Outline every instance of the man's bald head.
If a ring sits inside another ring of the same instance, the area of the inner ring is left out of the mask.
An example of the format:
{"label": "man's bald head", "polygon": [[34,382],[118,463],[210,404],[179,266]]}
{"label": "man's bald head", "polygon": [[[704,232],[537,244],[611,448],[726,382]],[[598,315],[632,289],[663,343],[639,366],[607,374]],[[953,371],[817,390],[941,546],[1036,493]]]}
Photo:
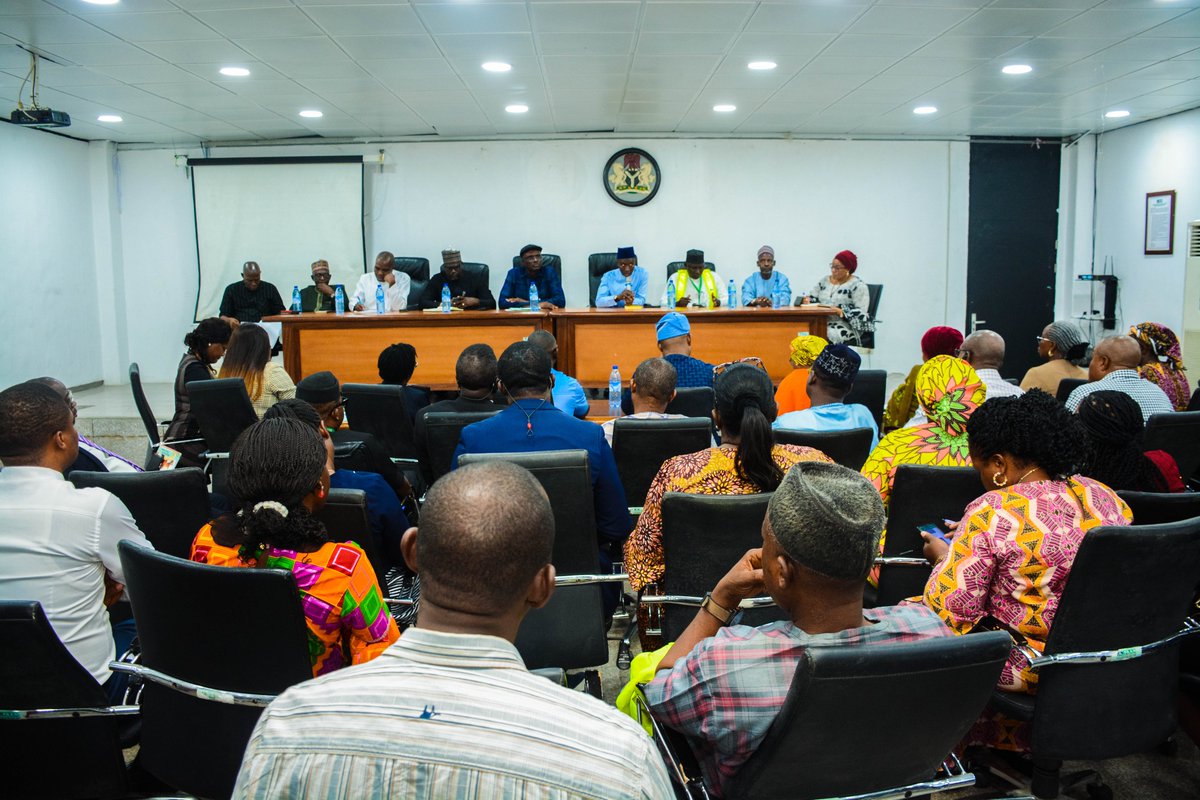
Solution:
{"label": "man's bald head", "polygon": [[424,598],[440,607],[464,613],[491,616],[506,613],[525,599],[537,574],[550,563],[554,537],[554,520],[546,492],[529,471],[514,464],[496,461],[463,466],[438,480],[428,492],[416,536],[416,557]]}
{"label": "man's bald head", "polygon": [[964,359],[976,370],[985,369],[999,370],[1003,364],[1005,352],[1005,343],[1002,337],[993,331],[987,330],[979,330],[967,336],[960,347],[959,351]]}
{"label": "man's bald head", "polygon": [[1089,367],[1089,380],[1096,381],[1114,371],[1125,369],[1137,370],[1141,362],[1141,351],[1139,343],[1128,335],[1114,335],[1102,339],[1096,346]]}
{"label": "man's bald head", "polygon": [[248,261],[243,264],[242,273],[242,280],[246,288],[252,291],[257,291],[261,283],[261,269],[257,262],[252,261]]}

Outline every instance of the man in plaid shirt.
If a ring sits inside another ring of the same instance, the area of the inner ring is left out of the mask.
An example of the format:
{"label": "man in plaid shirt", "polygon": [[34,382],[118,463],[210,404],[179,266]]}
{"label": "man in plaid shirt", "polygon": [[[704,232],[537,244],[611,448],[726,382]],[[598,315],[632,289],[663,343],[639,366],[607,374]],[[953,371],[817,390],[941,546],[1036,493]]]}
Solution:
{"label": "man in plaid shirt", "polygon": [[[932,611],[918,604],[863,610],[863,587],[877,551],[885,517],[879,495],[867,479],[848,469],[832,463],[802,462],[790,469],[771,499],[762,530],[763,546],[749,551],[718,583],[693,621],[660,663],[658,675],[644,690],[655,718],[689,737],[703,771],[706,785],[715,796],[722,796],[724,784],[757,749],[783,704],[799,661],[807,647],[859,647],[954,635]],[[725,626],[742,599],[760,595],[766,591],[792,620],[757,627]]]}

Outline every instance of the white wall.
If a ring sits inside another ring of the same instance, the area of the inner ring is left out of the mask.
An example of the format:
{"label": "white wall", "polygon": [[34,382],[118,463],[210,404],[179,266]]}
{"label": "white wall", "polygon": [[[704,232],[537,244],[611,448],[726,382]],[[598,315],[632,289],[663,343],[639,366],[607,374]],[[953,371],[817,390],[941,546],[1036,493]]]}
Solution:
{"label": "white wall", "polygon": [[[380,250],[429,257],[436,270],[441,248],[458,247],[466,260],[488,262],[495,293],[520,246],[531,241],[563,257],[565,290],[570,307],[587,305],[586,255],[632,244],[650,273],[652,294],[661,292],[667,261],[682,260],[687,248],[702,248],[724,276],[741,282],[753,269],[757,247],[770,243],[797,293],[809,289],[824,273],[833,254],[847,247],[859,255],[859,277],[885,285],[879,316],[883,319],[876,350],[864,366],[904,372],[919,356],[918,339],[928,325],[960,323],[964,306],[968,147],[965,143],[675,139],[651,140],[577,140],[407,143],[386,145],[385,167],[367,166],[366,230],[368,258]],[[175,166],[172,150],[126,150],[118,153],[124,288],[129,308],[127,357],[140,362],[144,380],[170,381],[182,350],[181,339],[191,323],[196,291],[196,257],[190,186],[185,169]],[[600,179],[606,159],[622,146],[639,146],[655,155],[664,178],[658,196],[644,207],[628,209],[608,199]],[[208,153],[216,157],[360,153],[375,158],[379,147],[319,146],[276,148],[225,148]],[[286,294],[291,284],[307,282],[307,271],[263,263],[264,275]],[[229,280],[235,280],[239,265],[231,265]]]}
{"label": "white wall", "polygon": [[101,380],[102,372],[98,305],[88,144],[30,129],[0,123],[0,169],[4,190],[0,195],[0,242],[3,246],[0,270],[9,298],[0,317],[0,388],[34,377],[50,374],[73,386]]}

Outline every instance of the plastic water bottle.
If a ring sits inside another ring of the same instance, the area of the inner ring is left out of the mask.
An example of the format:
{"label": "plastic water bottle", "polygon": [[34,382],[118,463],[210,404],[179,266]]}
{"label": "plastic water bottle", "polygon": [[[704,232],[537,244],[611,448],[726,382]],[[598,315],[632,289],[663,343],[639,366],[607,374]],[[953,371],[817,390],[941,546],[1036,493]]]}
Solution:
{"label": "plastic water bottle", "polygon": [[295,313],[300,314],[302,307],[300,291],[298,286],[294,285],[292,295],[291,310]]}
{"label": "plastic water bottle", "polygon": [[452,306],[450,286],[444,284],[441,293],[441,305],[440,309],[442,313],[451,313]]}
{"label": "plastic water bottle", "polygon": [[345,313],[345,296],[342,288],[340,285],[335,288],[335,312],[337,315],[341,315]]}
{"label": "plastic water bottle", "polygon": [[608,387],[609,415],[615,418],[621,416],[621,403],[622,383],[618,365],[614,364],[610,373]]}
{"label": "plastic water bottle", "polygon": [[386,309],[384,288],[382,284],[377,284],[375,301],[376,299],[376,310],[377,314],[384,314]]}
{"label": "plastic water bottle", "polygon": [[676,304],[675,284],[673,279],[668,279],[666,289],[667,307],[673,309]]}
{"label": "plastic water bottle", "polygon": [[[632,295],[632,284],[631,280],[628,276],[624,282],[624,291],[629,291]],[[636,296],[635,300],[627,303],[623,301],[622,302],[623,305],[631,305],[636,304]]]}
{"label": "plastic water bottle", "polygon": [[529,290],[529,311],[535,311],[539,310],[540,302],[538,290],[535,283],[531,282]]}
{"label": "plastic water bottle", "polygon": [[778,286],[773,286],[771,295],[772,305],[772,309],[777,309],[782,307],[781,292]]}
{"label": "plastic water bottle", "polygon": [[728,283],[727,302],[727,307],[731,309],[737,308],[737,288],[734,280],[730,279]]}

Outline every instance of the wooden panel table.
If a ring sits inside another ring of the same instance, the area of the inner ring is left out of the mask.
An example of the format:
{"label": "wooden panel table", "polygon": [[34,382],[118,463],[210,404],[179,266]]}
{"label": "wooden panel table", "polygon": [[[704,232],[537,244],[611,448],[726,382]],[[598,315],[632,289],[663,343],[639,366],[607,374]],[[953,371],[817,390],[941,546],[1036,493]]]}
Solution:
{"label": "wooden panel table", "polygon": [[284,367],[295,382],[317,371],[330,370],[343,383],[379,383],[377,360],[381,351],[391,344],[402,341],[413,345],[417,351],[418,366],[412,379],[413,383],[430,386],[436,390],[453,390],[456,386],[454,370],[458,356],[465,347],[474,343],[490,344],[498,355],[511,343],[522,339],[535,329],[554,329],[547,312],[466,311],[447,314],[415,312],[329,314],[325,313],[288,314],[264,318],[282,323]]}
{"label": "wooden panel table", "polygon": [[[590,388],[605,387],[613,364],[618,364],[626,386],[633,371],[642,360],[659,355],[654,325],[665,312],[661,309],[587,309],[555,311],[551,314],[559,347],[558,368]],[[782,309],[756,308],[689,310],[685,311],[692,328],[693,356],[715,365],[747,356],[757,356],[762,359],[773,381],[777,383],[792,370],[789,360],[790,341],[801,331],[820,336],[826,335],[827,312],[793,307]]]}

